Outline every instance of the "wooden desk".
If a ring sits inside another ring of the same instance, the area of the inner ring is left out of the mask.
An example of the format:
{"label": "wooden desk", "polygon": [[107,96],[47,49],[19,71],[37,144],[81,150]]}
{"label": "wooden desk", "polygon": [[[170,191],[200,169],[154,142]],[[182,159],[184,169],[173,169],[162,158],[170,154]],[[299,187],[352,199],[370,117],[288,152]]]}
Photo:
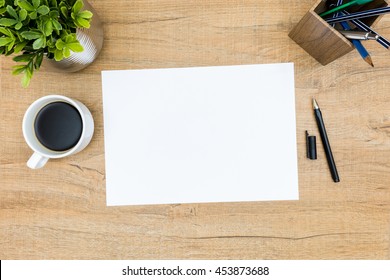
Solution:
{"label": "wooden desk", "polygon": [[[0,259],[226,259],[390,259],[390,53],[375,42],[365,44],[373,57],[375,68],[369,67],[354,51],[325,67],[320,65],[286,35],[313,4],[315,0],[291,1],[227,0],[182,1],[174,0],[152,0],[114,1],[90,0],[104,21],[105,41],[102,53],[94,64],[77,74],[64,74],[52,73],[43,69],[36,75],[28,89],[22,89],[19,84],[20,77],[13,77],[10,73],[13,62],[1,56],[0,102]],[[105,180],[101,77],[101,70],[249,64],[295,62],[296,98],[300,201],[282,202],[225,203],[146,206],[107,207],[105,201]],[[42,170],[29,170],[25,164],[31,153],[23,138],[21,128],[22,116],[29,105],[40,96],[57,93],[81,100],[92,110],[96,124],[96,132],[91,144],[81,153],[66,159],[50,161]],[[316,97],[322,109],[341,179],[339,184],[332,183],[322,145],[318,145],[319,160],[311,161],[305,158],[305,129],[319,137],[311,106],[311,97]],[[375,28],[390,39],[390,16],[385,16]]]}

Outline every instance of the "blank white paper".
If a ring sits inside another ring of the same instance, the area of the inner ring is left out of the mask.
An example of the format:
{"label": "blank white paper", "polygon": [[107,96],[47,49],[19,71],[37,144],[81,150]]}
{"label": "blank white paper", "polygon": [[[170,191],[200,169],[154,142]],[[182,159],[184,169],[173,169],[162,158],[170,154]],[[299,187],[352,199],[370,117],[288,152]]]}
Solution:
{"label": "blank white paper", "polygon": [[285,200],[295,200],[299,198],[298,188],[295,105],[294,84],[294,67],[292,63],[276,64],[169,69],[106,71],[102,71],[107,205],[135,205],[185,203]]}

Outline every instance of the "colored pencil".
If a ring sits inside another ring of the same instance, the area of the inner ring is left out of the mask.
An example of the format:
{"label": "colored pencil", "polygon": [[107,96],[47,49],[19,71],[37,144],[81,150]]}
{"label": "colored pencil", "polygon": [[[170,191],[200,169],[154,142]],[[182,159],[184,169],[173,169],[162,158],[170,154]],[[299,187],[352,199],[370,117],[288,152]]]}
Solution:
{"label": "colored pencil", "polygon": [[384,7],[380,8],[374,9],[369,10],[352,13],[348,15],[343,15],[333,18],[327,18],[325,19],[329,24],[334,23],[351,20],[364,18],[369,17],[378,16],[383,14],[390,13],[390,7]]}
{"label": "colored pencil", "polygon": [[[351,41],[352,43],[363,59],[363,60],[373,67],[374,67],[371,57],[367,50],[366,50],[361,42],[361,41],[353,39]],[[342,22],[339,24],[341,24],[344,30],[349,30],[351,29],[348,23],[346,22]]]}

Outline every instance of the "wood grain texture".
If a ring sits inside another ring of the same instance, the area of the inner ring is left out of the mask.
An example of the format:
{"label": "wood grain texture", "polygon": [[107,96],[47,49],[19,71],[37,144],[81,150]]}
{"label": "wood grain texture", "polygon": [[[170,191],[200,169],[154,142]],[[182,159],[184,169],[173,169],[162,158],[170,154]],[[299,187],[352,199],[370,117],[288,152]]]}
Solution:
{"label": "wood grain texture", "polygon": [[[390,64],[390,53],[375,42],[365,44],[373,59],[376,68],[370,68],[354,51],[323,67],[287,36],[288,34],[316,1],[312,0],[293,1],[269,0],[136,0],[130,1],[90,0],[104,22],[105,40],[101,55],[91,66],[75,74],[54,73],[43,69],[36,75],[28,89],[21,89],[19,77],[13,77],[10,73],[13,62],[1,56],[0,97],[0,259],[390,259],[390,101],[388,71]],[[297,128],[300,200],[291,202],[266,202],[107,207],[105,203],[105,179],[101,76],[101,70],[181,67],[212,65],[230,65],[281,62],[295,62]],[[83,152],[68,158],[50,161],[45,168],[33,171],[26,168],[26,162],[31,153],[22,136],[21,125],[24,112],[33,101],[40,97],[52,93],[62,94],[80,100],[90,108],[96,123],[96,133],[91,143]],[[332,182],[322,146],[318,144],[318,160],[312,161],[305,158],[305,129],[319,136],[311,106],[311,97],[316,98],[322,110],[341,180],[338,184]],[[375,28],[390,39],[390,17],[384,16]]]}

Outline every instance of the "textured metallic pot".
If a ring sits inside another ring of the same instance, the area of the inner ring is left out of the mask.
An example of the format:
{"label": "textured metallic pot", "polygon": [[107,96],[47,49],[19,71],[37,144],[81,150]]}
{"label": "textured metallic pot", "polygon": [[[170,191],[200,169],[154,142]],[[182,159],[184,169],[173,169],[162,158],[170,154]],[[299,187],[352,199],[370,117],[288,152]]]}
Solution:
{"label": "textured metallic pot", "polygon": [[84,49],[84,51],[79,53],[72,53],[69,57],[64,59],[60,61],[56,61],[53,59],[48,59],[46,58],[44,63],[46,67],[51,70],[63,72],[75,72],[80,70],[86,67],[90,64],[96,59],[100,52],[102,48],[103,44],[103,26],[96,12],[90,4],[85,0],[84,1],[84,5],[83,10],[88,10],[92,12],[93,16],[90,23],[90,28],[87,29],[83,28],[77,28],[76,33],[77,38]]}

